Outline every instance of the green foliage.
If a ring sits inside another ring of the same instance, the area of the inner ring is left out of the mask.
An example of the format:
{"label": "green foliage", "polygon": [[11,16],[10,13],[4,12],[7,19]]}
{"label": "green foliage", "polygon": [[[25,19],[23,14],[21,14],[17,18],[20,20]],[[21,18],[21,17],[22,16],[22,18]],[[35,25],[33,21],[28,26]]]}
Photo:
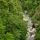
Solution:
{"label": "green foliage", "polygon": [[40,40],[40,5],[35,9],[35,13],[32,17],[32,20],[38,24],[36,29],[36,33],[35,40]]}
{"label": "green foliage", "polygon": [[21,0],[21,4],[22,4],[23,11],[26,10],[28,11],[28,13],[31,17],[35,14],[35,10],[40,4],[40,0]]}
{"label": "green foliage", "polygon": [[31,9],[35,9],[40,3],[40,0],[21,0],[21,1],[24,11],[25,9],[29,11],[31,10],[32,11]]}
{"label": "green foliage", "polygon": [[20,1],[18,0],[0,0],[0,40],[25,40],[26,30],[26,26],[24,21],[23,20],[23,16],[22,15],[23,13],[22,8],[20,4]]}
{"label": "green foliage", "polygon": [[37,23],[38,24],[36,30],[37,30],[36,33],[35,40],[40,40],[40,0],[19,0],[21,1],[23,10],[27,10],[30,17],[32,18],[33,22]]}

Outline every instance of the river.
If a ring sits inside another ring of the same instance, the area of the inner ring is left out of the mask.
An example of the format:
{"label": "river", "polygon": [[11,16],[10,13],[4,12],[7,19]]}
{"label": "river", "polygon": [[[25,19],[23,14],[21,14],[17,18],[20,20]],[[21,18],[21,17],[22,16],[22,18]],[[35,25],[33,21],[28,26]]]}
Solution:
{"label": "river", "polygon": [[[27,36],[26,40],[34,40],[35,34],[35,30],[37,29],[32,29],[32,25],[33,25],[32,21],[28,14],[23,14],[23,19],[26,23],[27,25],[27,31],[26,38]],[[30,35],[32,32],[32,36]],[[25,13],[26,13],[26,12],[25,11]],[[30,34],[30,32],[31,32],[31,33]],[[33,33],[34,33],[34,34],[33,35]]]}

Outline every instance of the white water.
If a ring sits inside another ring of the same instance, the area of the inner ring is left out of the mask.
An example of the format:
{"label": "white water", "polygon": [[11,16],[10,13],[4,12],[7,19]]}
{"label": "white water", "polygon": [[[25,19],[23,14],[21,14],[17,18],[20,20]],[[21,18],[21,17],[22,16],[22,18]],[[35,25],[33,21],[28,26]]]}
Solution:
{"label": "white water", "polygon": [[[27,39],[26,37],[26,40],[34,40],[35,34],[35,29],[36,31],[35,27],[33,30],[32,27],[32,23],[33,25],[31,18],[30,19],[29,15],[25,15],[24,13],[23,18],[23,19],[26,23],[27,21],[27,27],[28,27],[27,31],[28,31],[26,35]],[[32,33],[32,36],[29,34]]]}

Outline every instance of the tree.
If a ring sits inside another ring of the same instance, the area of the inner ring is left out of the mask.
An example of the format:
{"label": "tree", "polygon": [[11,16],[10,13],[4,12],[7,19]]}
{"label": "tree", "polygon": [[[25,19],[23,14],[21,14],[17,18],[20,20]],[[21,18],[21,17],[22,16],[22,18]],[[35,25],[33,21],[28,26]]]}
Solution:
{"label": "tree", "polygon": [[26,30],[26,26],[24,21],[23,20],[23,15],[22,17],[23,13],[22,8],[20,4],[20,1],[18,0],[0,0],[0,40],[25,40]]}

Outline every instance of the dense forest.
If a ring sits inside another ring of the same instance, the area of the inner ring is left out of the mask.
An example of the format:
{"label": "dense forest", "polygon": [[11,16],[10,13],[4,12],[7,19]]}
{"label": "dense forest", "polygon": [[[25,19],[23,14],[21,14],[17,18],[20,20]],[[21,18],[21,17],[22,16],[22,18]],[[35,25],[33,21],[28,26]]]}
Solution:
{"label": "dense forest", "polygon": [[36,33],[35,40],[40,40],[40,0],[0,0],[0,40],[25,40],[26,39],[27,29],[27,25],[25,21],[23,19],[23,15],[25,10],[29,11],[28,12],[28,15],[31,17],[32,21],[36,24],[37,23],[39,25],[36,25],[36,31],[35,35]]}

